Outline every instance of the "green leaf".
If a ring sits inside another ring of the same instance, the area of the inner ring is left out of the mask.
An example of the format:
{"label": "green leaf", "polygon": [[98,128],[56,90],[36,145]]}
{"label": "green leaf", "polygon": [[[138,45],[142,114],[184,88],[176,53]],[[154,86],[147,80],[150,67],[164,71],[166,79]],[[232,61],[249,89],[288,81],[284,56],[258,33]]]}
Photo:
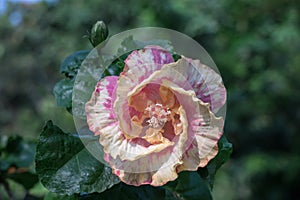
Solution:
{"label": "green leaf", "polygon": [[179,60],[180,58],[181,60],[181,55],[179,55],[175,53],[173,53],[172,56],[175,62]]}
{"label": "green leaf", "polygon": [[138,200],[149,200],[156,199],[161,200],[159,199],[164,199],[165,195],[165,191],[163,188],[159,187],[155,187],[147,185],[139,186],[138,187],[127,185],[123,183],[119,183],[121,184],[116,185],[112,188],[100,194],[81,195],[80,200],[87,200],[100,199],[121,200],[133,200],[131,199]]}
{"label": "green leaf", "polygon": [[81,64],[88,54],[89,54],[90,50],[81,50],[72,54],[65,59],[62,63],[60,67],[60,73],[64,74],[66,77],[72,79],[76,77],[79,67],[80,69]]}
{"label": "green leaf", "polygon": [[125,62],[123,61],[127,58],[126,56],[124,60],[122,59],[124,58],[120,57],[119,58],[113,61],[104,71],[102,75],[102,79],[103,78],[107,76],[119,76],[122,71],[123,71],[125,64]]}
{"label": "green leaf", "polygon": [[77,193],[86,192],[84,193],[102,192],[115,184],[119,182],[119,179],[111,173],[111,169],[104,165],[91,155],[81,142],[78,135],[73,135],[65,133],[50,121],[48,121],[45,126],[40,136],[37,147],[36,162],[36,171],[43,185],[49,190],[54,193],[70,195]]}
{"label": "green leaf", "polygon": [[127,185],[123,183],[120,183],[101,193],[97,193],[87,194],[82,193],[78,195],[74,195],[70,196],[53,194],[54,193],[48,193],[46,197],[45,196],[45,200],[58,200],[62,199],[71,200],[89,200],[100,199],[121,200],[152,200],[154,199],[161,200],[165,199],[165,190],[161,187],[155,187],[147,185],[140,186],[138,187]]}
{"label": "green leaf", "polygon": [[32,188],[38,181],[38,177],[37,175],[30,172],[23,172],[21,173],[17,172],[15,173],[9,174],[8,173],[7,178],[11,179],[20,184],[23,185],[26,190],[28,190]]}
{"label": "green leaf", "polygon": [[56,83],[56,84],[53,90],[53,94],[54,93],[57,105],[61,107],[66,107],[67,109],[71,109],[72,107],[72,95],[74,83],[74,79],[64,79]]}
{"label": "green leaf", "polygon": [[61,107],[66,107],[66,108],[71,114],[72,106],[72,95],[75,78],[82,63],[87,56],[90,52],[90,50],[82,50],[74,53],[67,57],[63,62],[60,67],[60,72],[64,74],[66,78],[62,80],[57,83],[56,84],[53,90],[55,97],[57,105]]}
{"label": "green leaf", "polygon": [[216,173],[219,168],[229,159],[231,154],[233,150],[232,144],[229,142],[228,142],[227,138],[223,135],[220,139],[218,143],[219,152],[215,158],[211,160],[205,168],[200,168],[198,171],[199,174],[207,180],[211,188],[212,189],[213,189],[214,179]]}
{"label": "green leaf", "polygon": [[174,181],[169,183],[164,186],[168,191],[166,193],[166,198],[169,199],[193,200],[212,200],[212,197],[209,189],[205,181],[195,172],[188,171],[184,171],[180,173],[178,178]]}
{"label": "green leaf", "polygon": [[[211,200],[212,198],[210,192],[206,183],[196,172],[190,172],[186,171],[180,173],[178,179],[162,187],[155,187],[148,185],[143,185],[138,187],[127,185],[122,182],[105,191],[101,193],[96,193],[88,194],[82,193],[79,195],[67,196],[61,196],[53,195],[58,199],[62,199],[65,197],[69,200],[90,200],[99,199],[122,200],[133,200],[131,199],[140,200],[150,200],[154,199],[161,200]],[[45,200],[51,200],[56,198],[48,198]]]}

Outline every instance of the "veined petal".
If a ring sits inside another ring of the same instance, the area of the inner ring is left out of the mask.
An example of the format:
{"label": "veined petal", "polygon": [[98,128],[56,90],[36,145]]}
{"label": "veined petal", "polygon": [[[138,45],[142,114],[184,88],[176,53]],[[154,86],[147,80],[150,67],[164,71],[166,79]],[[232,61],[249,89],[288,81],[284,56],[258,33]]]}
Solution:
{"label": "veined petal", "polygon": [[[174,62],[172,55],[167,51],[159,46],[147,46],[140,50],[136,50],[131,53],[124,62],[125,62],[125,66],[124,70],[121,74],[120,77],[119,85],[124,87],[131,88],[142,82],[142,81],[150,76],[154,72],[160,69],[165,64]],[[125,85],[123,84],[121,85],[120,83],[126,83]],[[126,78],[126,81],[121,79]]]}
{"label": "veined petal", "polygon": [[113,104],[116,98],[115,93],[115,89],[118,78],[117,76],[107,76],[98,82],[92,95],[91,99],[86,104],[85,109],[87,117],[87,122],[91,131],[94,132],[95,135],[99,135],[101,133],[102,129],[111,124],[117,121],[117,118],[114,112],[113,108]]}
{"label": "veined petal", "polygon": [[163,73],[158,71],[154,72],[155,76],[160,76],[155,79],[167,79],[175,83],[181,87],[186,90],[191,90],[195,91],[196,96],[204,102],[210,104],[210,109],[215,113],[225,104],[226,100],[226,90],[222,82],[221,76],[215,72],[215,71],[203,64],[198,60],[194,60],[184,57],[176,62],[167,64],[162,67],[161,70],[164,71]]}
{"label": "veined petal", "polygon": [[[125,61],[125,69],[120,76],[118,82],[117,94],[117,98],[114,107],[115,111],[117,114],[120,124],[119,124],[122,130],[127,133],[127,135],[134,138],[141,132],[136,125],[137,124],[132,123],[130,113],[127,95],[130,91],[139,84],[145,79],[149,77],[152,73],[158,70],[165,64],[169,63],[174,62],[172,55],[164,49],[158,46],[147,46],[143,49],[134,51],[129,55]],[[143,108],[148,102],[141,101],[140,103]],[[144,94],[148,96],[152,93],[148,91]]]}
{"label": "veined petal", "polygon": [[[185,148],[186,151],[183,156],[183,160],[187,161],[187,164],[181,167],[179,165],[179,170],[190,169],[196,170],[200,166],[205,166],[209,160],[215,156],[217,152],[217,147],[216,149],[217,142],[222,135],[224,122],[222,118],[217,118],[210,110],[210,104],[204,102],[197,98],[196,93],[191,88],[190,84],[183,75],[173,68],[175,64],[171,64],[165,65],[162,69],[155,72],[147,79],[143,81],[140,85],[133,89],[128,95],[130,97],[134,91],[138,90],[145,85],[152,83],[156,83],[168,88],[172,90],[179,102],[183,107],[187,113],[188,129],[188,137]],[[192,153],[198,157],[195,161],[191,161],[192,164],[194,162],[193,168],[189,163],[188,159],[190,159]],[[192,148],[193,152],[189,152]]]}
{"label": "veined petal", "polygon": [[211,152],[204,157],[201,157],[201,151],[199,151],[199,146],[196,139],[195,139],[189,148],[185,153],[182,158],[183,164],[177,167],[177,171],[180,172],[186,170],[192,171],[196,171],[198,168],[199,167],[205,167],[211,159],[212,159],[217,155],[218,151],[218,145],[216,144],[211,151]]}
{"label": "veined petal", "polygon": [[200,62],[200,60],[195,60],[183,57],[183,58],[179,60],[176,64],[172,64],[172,67],[178,72],[185,77],[188,82],[195,92],[197,97],[206,103],[210,103],[210,109],[215,113],[225,104],[226,100],[226,90],[222,82],[221,76],[212,69],[205,65]]}
{"label": "veined petal", "polygon": [[112,168],[114,173],[124,182],[131,185],[137,185],[150,184],[154,186],[159,186],[163,185],[169,181],[175,180],[177,177],[177,167],[184,163],[182,163],[182,156],[184,152],[184,148],[187,137],[187,131],[188,125],[185,111],[180,106],[179,110],[180,114],[180,119],[183,125],[183,132],[172,140],[175,145],[166,148],[159,152],[154,152],[144,157],[134,160],[121,160],[120,157],[113,158],[110,154],[106,154],[105,159],[110,165]]}
{"label": "veined petal", "polygon": [[184,170],[195,170],[206,165],[218,152],[217,143],[222,134],[224,121],[214,115],[224,104],[226,99],[226,91],[220,76],[214,71],[197,60],[182,57],[175,64],[171,54],[162,48],[155,46],[150,46],[141,50],[133,51],[125,61],[125,68],[119,77],[106,77],[98,83],[90,101],[86,105],[87,119],[90,128],[96,135],[100,135],[99,141],[105,153],[105,159],[110,165],[117,176],[125,183],[135,185],[150,184],[154,186],[160,186],[177,178],[177,173]]}
{"label": "veined petal", "polygon": [[99,141],[100,141],[100,143],[103,147],[104,148],[104,152],[109,154],[113,159],[117,159],[118,156],[122,161],[126,160],[129,161],[133,161],[151,154],[154,153],[159,152],[166,148],[174,145],[174,142],[166,143],[162,143],[148,146],[150,145],[145,146],[138,142],[134,139],[127,139],[119,128],[118,123],[114,123],[102,129]]}
{"label": "veined petal", "polygon": [[[132,185],[138,186],[141,185],[149,184],[153,186],[161,186],[167,183],[167,182],[175,180],[178,176],[176,168],[181,162],[179,160],[179,164],[166,166],[161,167],[158,171],[154,171],[135,173],[127,172],[123,170],[115,169],[113,167],[113,173],[115,173],[121,180],[127,184]],[[143,161],[138,161],[138,163],[130,163],[130,166],[134,166],[139,165],[139,166],[147,164],[153,159],[157,157],[155,155],[151,155],[147,162]],[[168,156],[158,157],[156,161],[157,162],[164,162],[165,157],[169,157],[170,159],[170,155]],[[168,153],[172,154],[172,151]]]}
{"label": "veined petal", "polygon": [[[123,162],[118,159],[113,159],[113,161],[109,162],[112,168],[112,172],[118,176],[121,180],[127,184],[136,186],[148,184],[155,186],[161,186],[165,184],[170,181],[175,180],[178,176],[175,168],[183,162],[177,159],[179,157],[175,157],[170,149],[166,149],[162,154],[150,154],[147,158],[143,158],[133,161],[127,161]],[[107,161],[111,159],[107,154]],[[157,170],[150,169],[152,167],[157,168]],[[171,165],[170,163],[175,163],[176,164]],[[129,171],[126,169],[131,169]]]}
{"label": "veined petal", "polygon": [[167,64],[173,62],[174,62],[174,60],[171,54],[167,51],[159,46],[156,46],[150,45],[145,47],[141,50],[136,50],[131,53],[124,62],[125,62],[127,69],[126,73],[129,70],[134,70],[134,69],[138,70],[140,75],[147,77],[155,71],[160,69],[163,64]]}
{"label": "veined petal", "polygon": [[189,124],[189,131],[193,132],[195,138],[189,137],[189,142],[192,138],[192,142],[186,150],[183,156],[183,164],[177,167],[179,172],[185,170],[197,170],[198,167],[202,167],[206,166],[209,161],[217,155],[218,151],[218,146],[217,142],[222,135],[224,122],[222,118],[215,117],[213,113],[209,109],[208,103],[205,107],[205,104],[200,100],[196,98],[194,96],[188,104],[196,110],[198,105],[199,113],[195,113]]}
{"label": "veined petal", "polygon": [[209,104],[203,102],[199,99],[195,95],[194,91],[187,91],[173,83],[168,81],[164,81],[164,84],[169,86],[173,91],[176,91],[176,95],[179,100],[181,105],[183,105],[188,114],[187,113],[188,126],[188,139],[186,143],[187,145],[185,151],[182,158],[183,164],[177,167],[178,171],[189,170],[197,170],[198,167],[202,167],[206,166],[209,161],[217,155],[218,149],[217,143],[223,132],[224,121],[221,117],[217,117],[210,111]]}

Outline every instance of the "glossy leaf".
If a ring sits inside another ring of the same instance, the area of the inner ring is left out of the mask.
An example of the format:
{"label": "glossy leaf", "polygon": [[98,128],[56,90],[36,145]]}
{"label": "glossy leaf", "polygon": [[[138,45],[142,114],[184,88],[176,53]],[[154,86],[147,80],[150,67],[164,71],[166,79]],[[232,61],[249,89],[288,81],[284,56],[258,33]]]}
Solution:
{"label": "glossy leaf", "polygon": [[36,171],[43,185],[52,192],[69,195],[76,193],[85,193],[102,192],[108,188],[119,182],[119,179],[111,173],[111,169],[104,165],[91,155],[81,142],[78,135],[74,135],[65,133],[50,121],[48,121],[42,132],[37,146],[36,163]]}
{"label": "glossy leaf", "polygon": [[57,105],[61,107],[71,108],[72,106],[72,95],[74,83],[74,80],[68,79],[64,79],[56,83],[56,84],[53,90],[53,94],[54,93]]}
{"label": "glossy leaf", "polygon": [[83,200],[103,199],[118,200],[133,200],[131,199],[138,200],[149,200],[156,199],[161,200],[159,199],[164,199],[165,195],[165,193],[164,189],[158,187],[154,187],[147,185],[137,187],[133,186],[125,185],[127,184],[120,183],[112,188],[100,194],[83,195],[78,199]]}
{"label": "glossy leaf", "polygon": [[63,62],[60,67],[60,72],[65,75],[66,79],[64,79],[58,82],[55,86],[53,90],[55,97],[57,105],[61,107],[66,107],[66,108],[71,114],[72,106],[72,94],[75,78],[82,63],[88,54],[89,54],[90,50],[82,50],[74,53],[67,57]]}
{"label": "glossy leaf", "polygon": [[120,183],[105,191],[101,193],[84,194],[68,196],[63,195],[59,195],[51,193],[50,193],[46,196],[45,200],[51,200],[62,199],[66,198],[66,200],[89,200],[100,199],[121,200],[150,200],[154,199],[161,200],[175,200],[178,198],[166,198],[166,191],[164,188],[160,187],[154,187],[147,185],[137,187],[124,184],[125,183]]}
{"label": "glossy leaf", "polygon": [[72,54],[65,59],[62,63],[60,67],[60,73],[64,74],[67,78],[74,79],[72,78],[76,77],[79,67],[80,69],[81,64],[88,54],[89,54],[90,50],[81,50]]}
{"label": "glossy leaf", "polygon": [[102,79],[103,78],[107,76],[119,76],[121,72],[122,72],[125,65],[124,61],[121,57],[117,59],[112,62],[104,71],[102,75]]}

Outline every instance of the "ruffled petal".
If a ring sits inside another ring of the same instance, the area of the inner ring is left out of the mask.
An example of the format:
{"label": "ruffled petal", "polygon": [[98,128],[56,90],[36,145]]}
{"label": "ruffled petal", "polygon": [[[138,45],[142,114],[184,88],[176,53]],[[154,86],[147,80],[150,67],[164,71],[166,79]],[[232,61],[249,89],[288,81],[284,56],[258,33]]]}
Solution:
{"label": "ruffled petal", "polygon": [[102,129],[111,124],[117,121],[117,118],[114,112],[113,107],[114,102],[116,98],[115,93],[115,88],[117,83],[118,77],[116,76],[107,76],[98,82],[92,95],[91,99],[86,104],[85,109],[87,117],[87,122],[91,131],[94,132],[95,135],[99,135],[101,133]]}
{"label": "ruffled petal", "polygon": [[[226,91],[220,76],[208,67],[195,60],[184,58],[174,63],[171,55],[163,49],[156,47],[148,47],[142,50],[135,51],[128,56],[124,72],[118,77],[106,77],[98,83],[90,101],[86,104],[87,120],[91,131],[100,136],[99,142],[103,147],[105,154],[105,159],[110,165],[117,176],[125,183],[135,185],[150,184],[154,186],[160,186],[177,178],[177,173],[183,170],[195,170],[206,165],[218,152],[217,142],[222,134],[224,122],[222,118],[217,118],[213,112],[217,112],[224,104],[226,99]],[[180,113],[166,124],[165,132],[158,132],[154,129],[144,129],[143,123],[146,119],[141,120],[139,112],[143,112],[149,103],[156,103],[156,99]],[[141,131],[145,131],[144,136],[140,135]],[[175,122],[179,115],[179,123]]]}
{"label": "ruffled petal", "polygon": [[[158,70],[165,64],[169,63],[174,62],[172,55],[164,49],[158,46],[147,46],[143,49],[134,51],[129,55],[125,61],[125,69],[120,76],[118,82],[117,94],[117,98],[114,107],[116,113],[117,113],[121,128],[128,136],[133,138],[138,136],[141,130],[137,127],[135,123],[131,121],[130,110],[130,106],[128,105],[128,101],[127,94],[135,87],[140,84],[143,80],[147,78],[154,72]],[[145,97],[139,97],[144,99],[148,98],[150,100],[149,95],[151,95],[151,91],[145,91]],[[140,101],[141,107],[146,105],[147,101]]]}
{"label": "ruffled petal", "polygon": [[206,103],[210,103],[210,109],[215,113],[225,104],[226,100],[226,90],[222,82],[221,76],[213,70],[207,66],[201,63],[200,60],[195,60],[183,57],[177,63],[172,65],[175,70],[185,77],[188,82],[195,92],[197,97]]}
{"label": "ruffled petal", "polygon": [[139,76],[137,80],[140,82],[146,78],[150,75],[155,71],[161,69],[162,65],[174,62],[174,60],[171,54],[167,51],[159,46],[156,46],[150,45],[145,47],[141,50],[136,50],[131,53],[124,62],[126,63],[125,73],[129,71],[130,70],[138,71]]}
{"label": "ruffled petal", "polygon": [[211,159],[212,159],[217,155],[218,151],[218,145],[215,145],[209,154],[208,153],[205,157],[201,157],[201,156],[198,145],[197,140],[194,140],[190,147],[189,148],[184,154],[182,158],[183,164],[178,166],[177,169],[178,172],[185,171],[183,170],[195,171],[199,168],[197,167],[205,167]]}
{"label": "ruffled petal", "polygon": [[118,157],[123,161],[126,160],[131,161],[136,160],[142,157],[145,157],[153,153],[159,152],[166,148],[174,145],[174,142],[156,144],[152,145],[147,145],[145,146],[134,139],[126,139],[124,135],[119,127],[117,123],[108,126],[103,129],[102,130],[99,141],[100,141],[100,143],[104,148],[104,152],[110,154],[114,160]]}
{"label": "ruffled petal", "polygon": [[[130,98],[130,95],[145,85],[152,83],[157,83],[172,90],[179,102],[179,104],[183,106],[187,114],[188,127],[188,139],[185,148],[186,151],[183,156],[183,160],[188,162],[183,166],[178,166],[179,170],[191,169],[196,170],[200,166],[205,166],[209,160],[215,156],[217,152],[216,146],[218,141],[222,134],[224,123],[223,119],[215,116],[210,110],[210,104],[204,102],[197,98],[196,94],[186,78],[183,74],[174,69],[174,64],[164,65],[162,69],[155,72],[147,79],[143,81],[140,85],[133,89],[128,95]],[[198,157],[194,159],[194,165],[190,166],[188,159],[190,159],[192,153]],[[188,152],[191,150],[196,152]]]}
{"label": "ruffled petal", "polygon": [[96,135],[100,135],[100,143],[104,148],[104,152],[109,153],[114,159],[118,156],[123,160],[134,160],[152,153],[161,151],[167,147],[174,145],[172,142],[153,145],[149,147],[145,146],[144,144],[140,144],[135,140],[126,139],[118,124],[118,121],[113,109],[113,104],[116,98],[115,95],[115,89],[118,76],[109,76],[104,78],[98,82],[92,95],[91,100],[86,103],[86,108],[87,122],[91,131]]}
{"label": "ruffled petal", "polygon": [[[130,162],[129,161],[123,162],[118,159],[114,159],[113,162],[117,165],[111,164],[112,172],[118,176],[121,180],[123,182],[127,184],[137,186],[142,185],[149,184],[153,186],[161,186],[167,183],[167,182],[175,180],[178,176],[176,170],[178,165],[182,164],[178,157],[172,156],[172,150],[166,149],[163,154],[152,154],[145,158],[144,158]],[[158,168],[158,170],[151,170],[151,167]],[[107,160],[111,159],[107,154]],[[132,170],[126,170],[130,168]],[[143,170],[140,173],[139,170]]]}
{"label": "ruffled petal", "polygon": [[113,158],[110,153],[106,154],[105,159],[110,165],[112,168],[114,173],[124,182],[131,185],[137,185],[150,184],[154,186],[159,186],[163,185],[169,181],[175,180],[177,177],[177,166],[180,166],[182,163],[182,156],[184,152],[184,148],[187,138],[187,129],[188,124],[186,114],[184,110],[180,106],[179,110],[183,127],[182,126],[183,132],[179,135],[178,135],[172,140],[175,145],[166,148],[159,152],[154,152],[144,157],[134,160],[121,160],[120,157]]}
{"label": "ruffled petal", "polygon": [[193,91],[187,91],[179,87],[175,84],[167,81],[163,84],[168,84],[170,88],[176,92],[177,99],[179,99],[181,105],[183,106],[187,113],[188,126],[188,139],[185,148],[185,152],[182,157],[183,164],[178,167],[178,171],[189,170],[197,170],[198,167],[202,167],[206,166],[209,161],[214,158],[218,151],[217,143],[223,132],[224,121],[221,117],[217,117],[210,111],[209,104],[205,103],[198,99]]}
{"label": "ruffled petal", "polygon": [[182,165],[178,166],[178,171],[189,170],[196,170],[200,167],[206,166],[210,160],[216,156],[218,152],[218,141],[222,135],[223,131],[224,122],[222,118],[215,117],[215,116],[209,109],[209,105],[202,102],[198,98],[193,97],[187,104],[191,106],[188,110],[192,109],[199,110],[199,113],[194,113],[193,118],[189,118],[189,131],[193,133],[194,137],[188,137],[190,142],[192,138],[192,142],[186,150],[182,157],[183,163]]}
{"label": "ruffled petal", "polygon": [[154,72],[160,69],[165,64],[174,62],[172,55],[167,51],[159,46],[147,46],[140,50],[136,50],[131,53],[124,62],[125,62],[125,66],[123,72],[121,73],[120,78],[118,85],[122,87],[126,87],[129,92],[132,87],[137,85],[150,76]]}

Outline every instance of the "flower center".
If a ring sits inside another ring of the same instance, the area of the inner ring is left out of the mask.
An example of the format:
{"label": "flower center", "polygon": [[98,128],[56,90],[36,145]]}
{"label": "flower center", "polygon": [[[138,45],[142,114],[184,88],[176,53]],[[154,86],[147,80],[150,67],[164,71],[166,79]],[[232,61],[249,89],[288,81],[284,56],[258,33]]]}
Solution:
{"label": "flower center", "polygon": [[171,113],[171,111],[167,108],[163,107],[162,104],[160,104],[156,103],[158,104],[153,104],[146,107],[145,111],[148,111],[150,119],[146,121],[149,125],[150,127],[155,128],[159,128],[163,127],[166,122],[168,121],[168,117]]}

